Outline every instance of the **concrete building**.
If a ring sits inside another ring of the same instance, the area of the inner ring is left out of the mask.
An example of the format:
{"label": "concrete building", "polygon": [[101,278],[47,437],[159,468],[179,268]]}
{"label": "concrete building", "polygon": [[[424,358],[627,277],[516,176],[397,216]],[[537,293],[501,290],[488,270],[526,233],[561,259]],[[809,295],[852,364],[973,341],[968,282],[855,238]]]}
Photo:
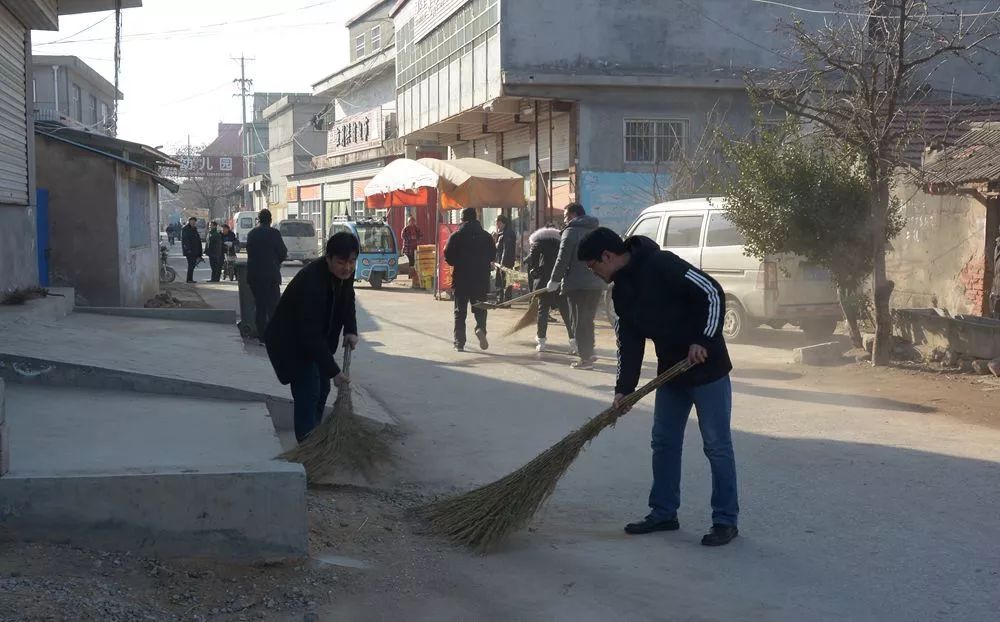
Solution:
{"label": "concrete building", "polygon": [[287,176],[311,170],[313,158],[324,153],[326,146],[326,133],[322,126],[322,117],[327,111],[328,100],[307,94],[291,94],[283,97],[266,108],[262,113],[268,124],[268,175],[270,179],[268,202],[268,207],[273,213],[275,222],[285,218],[299,218],[299,200],[297,189],[289,189]]}
{"label": "concrete building", "polygon": [[159,167],[176,163],[166,155],[148,146],[41,121],[35,128],[35,148],[38,159],[37,186],[47,194],[48,214],[46,229],[48,267],[52,282],[73,287],[91,306],[141,306],[159,292],[159,224],[157,210],[160,186],[177,193],[177,184],[158,175]]}
{"label": "concrete building", "polygon": [[247,176],[240,182],[244,190],[244,201],[248,210],[257,211],[268,207],[268,201],[270,186],[269,163],[269,135],[268,122],[264,116],[264,110],[283,97],[295,94],[287,93],[262,92],[253,94],[251,120],[246,125],[245,133],[241,128],[241,140],[244,145],[248,165]]}
{"label": "concrete building", "polygon": [[370,179],[392,160],[399,157],[445,157],[445,150],[425,144],[409,144],[399,137],[395,111],[395,53],[393,24],[389,16],[394,0],[380,0],[346,23],[351,44],[349,65],[313,84],[314,95],[330,105],[325,118],[327,137],[322,154],[313,160],[314,170],[288,176],[289,193],[298,192],[300,214],[313,220],[319,239],[324,239],[333,218],[341,215],[364,216],[387,216],[364,209],[364,189]]}
{"label": "concrete building", "polygon": [[[817,21],[830,17],[799,11],[787,5],[711,0],[692,2],[624,0],[504,0],[421,2],[398,0],[391,13],[396,30],[397,116],[401,135],[408,140],[450,145],[452,157],[474,156],[489,159],[526,175],[529,204],[523,229],[530,230],[556,215],[551,210],[577,198],[607,225],[622,231],[655,196],[657,188],[669,186],[675,153],[690,153],[709,125],[721,119],[738,130],[748,129],[751,111],[742,80],[745,71],[781,66],[789,42],[775,30],[778,18]],[[962,62],[950,62],[930,79],[939,87],[984,95],[992,88]],[[807,0],[792,3],[805,9],[830,10],[828,1]],[[980,57],[988,65],[997,65],[998,58]]]}
{"label": "concrete building", "polygon": [[[2,0],[0,6],[0,126],[5,127],[4,140],[0,142],[0,290],[38,284],[39,255],[36,230],[37,206],[34,165],[33,108],[30,104],[31,75],[28,69],[31,58],[31,30],[57,30],[59,16],[114,9],[117,3],[111,0]],[[120,4],[124,9],[141,6],[140,0],[125,0]]]}
{"label": "concrete building", "polygon": [[34,55],[33,60],[32,89],[35,119],[41,121],[56,121],[67,125],[113,136],[116,132],[114,114],[114,102],[125,98],[120,91],[116,91],[113,84],[104,78],[76,56],[56,56]]}

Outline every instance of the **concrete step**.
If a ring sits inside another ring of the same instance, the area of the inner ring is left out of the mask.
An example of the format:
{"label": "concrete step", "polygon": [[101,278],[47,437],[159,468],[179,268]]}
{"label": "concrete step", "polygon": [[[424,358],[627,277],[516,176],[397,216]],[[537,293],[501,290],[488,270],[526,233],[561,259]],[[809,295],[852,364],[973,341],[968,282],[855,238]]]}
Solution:
{"label": "concrete step", "polygon": [[173,555],[244,559],[273,559],[304,556],[307,552],[306,485],[303,467],[275,459],[282,449],[264,403],[189,398],[116,391],[7,384],[6,407],[10,470],[0,481],[0,525],[16,534],[60,541],[107,540],[108,546]]}

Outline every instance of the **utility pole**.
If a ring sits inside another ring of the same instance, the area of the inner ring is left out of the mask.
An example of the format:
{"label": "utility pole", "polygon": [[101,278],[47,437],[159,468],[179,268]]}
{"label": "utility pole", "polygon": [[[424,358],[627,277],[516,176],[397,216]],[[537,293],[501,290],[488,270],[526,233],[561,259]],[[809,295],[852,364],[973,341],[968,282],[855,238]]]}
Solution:
{"label": "utility pole", "polygon": [[[250,158],[251,152],[249,148],[249,141],[246,112],[247,108],[246,101],[247,95],[251,92],[252,80],[246,77],[245,66],[247,60],[255,60],[241,55],[238,59],[232,58],[240,61],[240,77],[233,82],[239,86],[239,93],[234,95],[241,97],[241,105],[242,121],[241,132],[242,136],[241,145],[241,158],[243,162],[242,175],[244,179],[250,177],[251,168],[250,163]],[[249,189],[244,189],[242,193],[242,209],[246,210],[249,203]]]}

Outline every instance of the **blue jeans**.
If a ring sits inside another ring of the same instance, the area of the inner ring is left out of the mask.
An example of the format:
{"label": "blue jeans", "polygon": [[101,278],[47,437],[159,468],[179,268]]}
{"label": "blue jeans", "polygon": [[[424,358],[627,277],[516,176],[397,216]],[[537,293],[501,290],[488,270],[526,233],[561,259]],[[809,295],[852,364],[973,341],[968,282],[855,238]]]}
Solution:
{"label": "blue jeans", "polygon": [[667,520],[675,517],[680,504],[680,485],[684,432],[692,405],[697,408],[699,427],[702,435],[704,452],[709,461],[712,475],[712,493],[711,500],[713,524],[736,525],[739,511],[735,461],[730,428],[732,401],[732,385],[728,375],[720,380],[696,387],[674,387],[668,384],[656,391],[651,445],[653,450],[653,483],[649,497],[650,517],[655,520]]}
{"label": "blue jeans", "polygon": [[294,402],[294,427],[296,438],[300,443],[322,420],[327,398],[331,389],[331,383],[329,378],[322,374],[318,365],[314,363],[310,363],[302,368],[297,376],[291,383],[291,390]]}

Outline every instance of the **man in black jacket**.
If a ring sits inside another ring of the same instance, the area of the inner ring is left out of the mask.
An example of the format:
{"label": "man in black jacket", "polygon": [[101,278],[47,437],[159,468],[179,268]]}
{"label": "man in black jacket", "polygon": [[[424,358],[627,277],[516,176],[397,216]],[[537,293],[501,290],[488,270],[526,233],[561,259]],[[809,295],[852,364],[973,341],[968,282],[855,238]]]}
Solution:
{"label": "man in black jacket", "polygon": [[654,341],[660,374],[684,357],[696,367],[657,390],[652,435],[653,463],[653,483],[649,498],[650,513],[641,521],[625,526],[628,534],[678,530],[677,512],[680,502],[681,456],[684,431],[692,405],[697,408],[699,426],[712,474],[712,529],[701,541],[706,546],[725,545],[738,535],[737,520],[739,514],[736,470],[730,427],[732,391],[729,375],[732,366],[722,332],[722,320],[725,310],[725,292],[713,278],[670,252],[662,251],[652,239],[637,235],[624,241],[614,232],[602,226],[586,236],[579,245],[578,256],[597,276],[614,285],[613,298],[617,314],[618,372],[614,401],[616,405],[638,385],[646,339]]}
{"label": "man in black jacket", "polygon": [[[464,351],[466,340],[466,321],[469,305],[484,301],[489,291],[490,272],[496,251],[492,236],[481,227],[475,208],[467,208],[462,210],[461,216],[463,224],[460,229],[451,235],[444,251],[444,256],[447,263],[453,267],[454,309],[455,322],[454,329],[454,346],[457,351]],[[482,350],[489,348],[486,330],[487,311],[472,308],[476,324],[475,332]]]}
{"label": "man in black jacket", "polygon": [[182,230],[181,240],[182,242],[182,252],[187,260],[187,283],[195,283],[193,276],[195,269],[203,255],[203,249],[201,237],[196,227],[197,219],[193,217],[188,219],[188,223]]}
{"label": "man in black jacket", "polygon": [[268,323],[275,312],[280,296],[281,274],[281,265],[287,258],[287,249],[279,231],[271,227],[272,216],[269,210],[263,208],[258,215],[259,225],[248,233],[246,242],[247,260],[247,281],[254,298],[256,331],[262,342],[266,333]]}
{"label": "man in black jacket", "polygon": [[[560,231],[550,224],[533,232],[529,238],[530,247],[528,256],[523,264],[527,270],[532,290],[545,290],[549,281],[559,252],[561,236]],[[541,352],[545,350],[550,309],[557,308],[567,329],[571,348],[574,342],[573,324],[570,317],[567,299],[559,292],[546,292],[538,294],[539,306],[536,337],[536,351]]]}
{"label": "man in black jacket", "polygon": [[210,225],[205,252],[208,257],[211,269],[211,282],[219,282],[221,278],[222,265],[224,253],[222,233],[220,233],[217,221],[212,221]]}
{"label": "man in black jacket", "polygon": [[[496,248],[495,264],[512,270],[515,264],[516,246],[517,242],[516,235],[510,226],[509,218],[501,213],[495,220],[496,232],[493,237]],[[495,284],[498,291],[498,301],[502,302],[511,298],[511,291],[507,284],[507,275],[497,267]]]}
{"label": "man in black jacket", "polygon": [[354,349],[358,342],[355,297],[353,286],[355,266],[359,252],[359,241],[352,233],[340,232],[328,239],[325,256],[310,263],[292,279],[282,296],[266,333],[267,352],[278,379],[283,384],[290,384],[294,402],[294,424],[296,437],[300,442],[320,423],[331,384],[330,379],[339,387],[350,381],[336,363],[334,355],[342,332],[344,347]]}

